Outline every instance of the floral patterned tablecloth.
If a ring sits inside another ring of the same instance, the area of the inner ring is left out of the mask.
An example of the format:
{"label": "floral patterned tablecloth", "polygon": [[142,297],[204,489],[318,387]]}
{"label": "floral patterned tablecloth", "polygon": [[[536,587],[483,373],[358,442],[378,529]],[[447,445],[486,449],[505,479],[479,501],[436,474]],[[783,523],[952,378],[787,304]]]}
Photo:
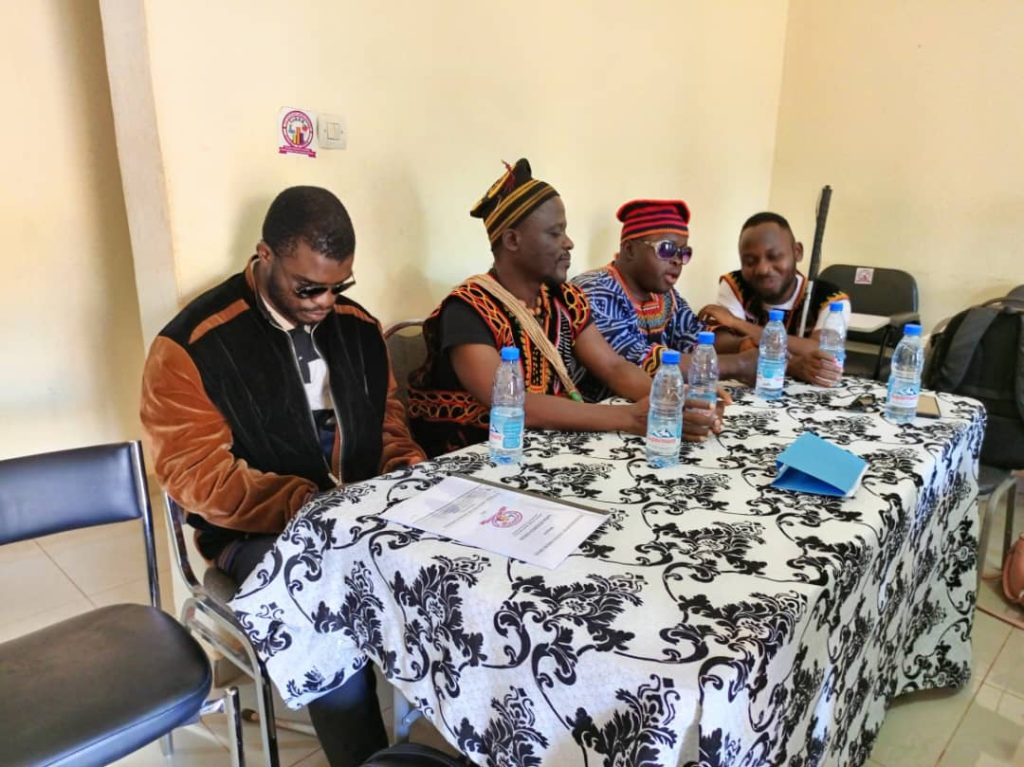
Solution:
{"label": "floral patterned tablecloth", "polygon": [[[703,765],[860,765],[866,760],[892,697],[911,690],[964,685],[970,674],[970,639],[975,593],[977,533],[977,463],[984,427],[984,410],[974,401],[940,394],[943,418],[894,427],[876,411],[858,412],[843,407],[861,392],[884,393],[877,384],[849,378],[833,391],[791,383],[782,402],[768,404],[740,389],[723,434],[702,445],[685,445],[679,468],[652,471],[643,458],[643,439],[619,434],[530,432],[521,466],[493,468],[481,446],[325,494],[305,507],[231,602],[289,705],[300,705],[339,685],[369,657],[457,748],[479,765]],[[595,506],[609,512],[609,519],[557,571],[546,570],[384,521],[378,513],[456,471]],[[807,429],[852,451],[870,464],[857,493],[848,500],[772,489],[777,454]]]}

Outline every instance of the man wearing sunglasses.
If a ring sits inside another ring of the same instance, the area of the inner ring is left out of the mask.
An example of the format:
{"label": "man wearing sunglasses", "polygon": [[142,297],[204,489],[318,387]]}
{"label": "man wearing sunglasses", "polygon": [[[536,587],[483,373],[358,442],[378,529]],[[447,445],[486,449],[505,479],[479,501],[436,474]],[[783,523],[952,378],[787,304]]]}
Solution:
{"label": "man wearing sunglasses", "polygon": [[[681,366],[686,370],[699,333],[706,328],[675,288],[683,268],[694,254],[688,243],[690,210],[683,200],[656,200],[640,199],[624,203],[615,215],[622,224],[619,251],[611,264],[575,277],[572,282],[585,291],[591,306],[595,324],[615,351],[651,375],[658,369],[665,349],[674,349],[682,354]],[[737,354],[724,354],[719,357],[720,373],[725,378],[734,378],[752,383],[756,372],[756,351]],[[600,382],[588,376],[580,385],[586,396],[599,399],[609,394]]]}
{"label": "man wearing sunglasses", "polygon": [[[577,431],[624,431],[642,435],[646,429],[650,377],[613,351],[594,325],[585,293],[566,281],[574,241],[568,236],[565,206],[556,190],[549,183],[533,178],[529,163],[522,158],[495,182],[471,211],[471,216],[482,219],[490,242],[494,265],[488,273],[470,277],[451,292],[425,322],[424,335],[428,349],[427,362],[410,377],[409,406],[414,432],[430,456],[487,439],[492,385],[502,346],[518,347],[526,386],[525,415],[527,427]],[[583,402],[576,384],[584,372],[590,372],[617,394],[634,401],[626,406]],[[705,439],[709,431],[721,428],[719,415],[705,405],[684,423],[684,438],[694,441]]]}
{"label": "man wearing sunglasses", "polygon": [[[320,492],[423,460],[425,454],[411,438],[377,320],[343,294],[353,285],[355,235],[346,209],[333,193],[317,187],[291,187],[277,196],[265,216],[261,239],[245,270],[195,299],[166,326],[152,344],[144,369],[141,418],[161,485],[188,511],[200,552],[241,584],[273,545],[279,533],[302,506]],[[369,663],[309,706],[312,721],[331,765],[356,765],[387,744]]]}
{"label": "man wearing sunglasses", "polygon": [[790,375],[812,384],[831,387],[841,376],[842,370],[832,356],[819,350],[818,339],[831,303],[842,302],[845,324],[849,323],[851,308],[848,296],[833,284],[819,280],[814,282],[804,337],[798,336],[808,280],[796,268],[803,255],[803,245],[796,240],[787,220],[777,213],[763,212],[750,217],[742,226],[739,241],[740,268],[720,277],[717,304],[703,307],[700,317],[715,327],[719,347],[757,347],[770,309],[782,309],[789,339],[790,360],[787,369]]}

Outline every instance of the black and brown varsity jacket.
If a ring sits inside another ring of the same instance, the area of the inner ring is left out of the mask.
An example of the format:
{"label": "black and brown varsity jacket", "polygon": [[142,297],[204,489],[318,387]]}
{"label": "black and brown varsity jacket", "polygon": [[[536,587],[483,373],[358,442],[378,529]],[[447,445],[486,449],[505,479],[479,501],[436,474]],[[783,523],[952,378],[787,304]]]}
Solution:
{"label": "black and brown varsity jacket", "polygon": [[356,303],[339,295],[334,312],[314,328],[313,338],[328,367],[331,393],[339,424],[330,467],[321,450],[288,334],[271,322],[256,297],[251,261],[247,269],[195,299],[163,329],[151,346],[144,370],[140,416],[161,485],[190,513],[189,522],[201,530],[196,540],[203,555],[212,559],[228,541],[252,533],[280,533],[311,493],[336,486],[335,477],[348,484],[426,458],[410,435],[402,403],[395,396],[395,383],[379,323]]}

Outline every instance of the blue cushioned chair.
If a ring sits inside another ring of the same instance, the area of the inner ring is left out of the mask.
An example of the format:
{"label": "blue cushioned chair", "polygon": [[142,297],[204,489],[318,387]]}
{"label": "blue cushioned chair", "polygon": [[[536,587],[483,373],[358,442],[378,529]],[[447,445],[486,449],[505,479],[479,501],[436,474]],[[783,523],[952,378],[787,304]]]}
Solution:
{"label": "blue cushioned chair", "polygon": [[166,754],[172,747],[170,731],[212,711],[225,710],[231,729],[232,764],[244,765],[237,688],[208,703],[213,673],[205,652],[181,624],[161,610],[151,511],[139,443],[133,442],[82,448],[0,461],[0,545],[74,529],[141,519],[149,579],[150,605],[120,604],[97,609],[0,644],[0,763],[22,765],[100,765],[112,762],[159,738]]}

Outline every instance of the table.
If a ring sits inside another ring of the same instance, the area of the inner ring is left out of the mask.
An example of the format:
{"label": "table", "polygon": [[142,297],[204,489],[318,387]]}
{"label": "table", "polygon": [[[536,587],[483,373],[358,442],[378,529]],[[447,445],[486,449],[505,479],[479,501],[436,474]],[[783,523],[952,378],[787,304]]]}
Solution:
{"label": "table", "polygon": [[[893,697],[911,690],[962,686],[969,678],[977,544],[977,463],[984,427],[984,410],[972,400],[939,394],[945,418],[897,427],[877,415],[838,408],[861,393],[883,394],[877,383],[846,378],[834,391],[790,383],[784,401],[767,404],[742,391],[727,416],[727,431],[703,445],[687,445],[677,469],[651,470],[642,457],[642,438],[614,434],[531,432],[521,467],[491,467],[480,446],[326,494],[305,507],[231,603],[289,705],[303,704],[339,684],[369,657],[447,739],[479,765],[862,765]],[[609,521],[556,571],[544,570],[386,522],[375,516],[390,505],[419,492],[454,470],[605,508]],[[870,467],[852,499],[793,494],[769,487],[779,451],[807,428],[867,458]]]}

